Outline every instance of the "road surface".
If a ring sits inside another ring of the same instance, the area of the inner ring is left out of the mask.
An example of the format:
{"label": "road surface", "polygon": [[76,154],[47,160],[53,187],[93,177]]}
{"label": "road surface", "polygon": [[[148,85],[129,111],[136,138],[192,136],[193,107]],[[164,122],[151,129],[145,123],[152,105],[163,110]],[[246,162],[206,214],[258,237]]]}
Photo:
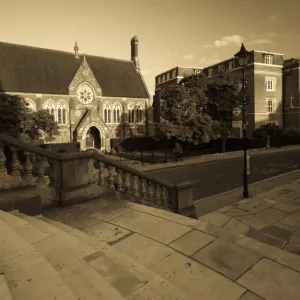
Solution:
{"label": "road surface", "polygon": [[[194,200],[210,196],[243,186],[243,157],[240,158],[231,159],[186,166],[153,171],[149,171],[149,174],[153,175],[165,181],[176,184],[186,181],[195,181]],[[248,184],[252,183],[298,169],[300,169],[300,150],[288,151],[264,154],[262,155],[257,155],[250,158],[250,175],[248,175]]]}

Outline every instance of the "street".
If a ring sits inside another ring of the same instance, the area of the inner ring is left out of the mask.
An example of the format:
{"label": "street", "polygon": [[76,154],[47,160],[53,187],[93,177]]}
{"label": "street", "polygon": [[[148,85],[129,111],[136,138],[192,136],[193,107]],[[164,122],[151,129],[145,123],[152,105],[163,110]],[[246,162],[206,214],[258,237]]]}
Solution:
{"label": "street", "polygon": [[[149,171],[149,174],[154,175],[163,180],[176,184],[186,181],[195,181],[194,200],[200,199],[206,197],[231,190],[242,186],[243,182],[243,158],[238,158],[218,161],[199,164],[179,167],[154,171]],[[276,153],[271,153],[250,157],[250,175],[248,175],[248,182],[249,184],[288,172],[296,169],[300,169],[300,150],[295,151],[287,151]]]}

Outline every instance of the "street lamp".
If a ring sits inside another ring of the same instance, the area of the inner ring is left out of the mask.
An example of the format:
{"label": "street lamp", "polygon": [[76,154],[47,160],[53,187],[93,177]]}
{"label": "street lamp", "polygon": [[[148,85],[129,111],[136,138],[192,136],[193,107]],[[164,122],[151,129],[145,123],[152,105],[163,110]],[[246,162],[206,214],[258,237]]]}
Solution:
{"label": "street lamp", "polygon": [[240,51],[235,54],[234,56],[237,61],[242,69],[243,73],[242,82],[242,90],[243,98],[242,113],[243,135],[244,160],[243,177],[243,198],[248,198],[249,196],[248,188],[247,155],[247,134],[246,127],[247,105],[245,91],[246,80],[245,75],[245,68],[248,64],[250,56],[250,52],[246,50],[243,43],[242,44]]}

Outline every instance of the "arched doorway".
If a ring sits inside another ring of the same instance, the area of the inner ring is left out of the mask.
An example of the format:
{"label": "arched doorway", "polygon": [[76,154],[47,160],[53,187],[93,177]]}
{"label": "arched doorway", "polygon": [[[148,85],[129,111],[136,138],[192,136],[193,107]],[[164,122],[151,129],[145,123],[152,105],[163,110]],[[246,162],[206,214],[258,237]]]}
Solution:
{"label": "arched doorway", "polygon": [[86,148],[94,148],[101,149],[101,138],[99,130],[94,126],[91,126],[87,132],[86,137]]}

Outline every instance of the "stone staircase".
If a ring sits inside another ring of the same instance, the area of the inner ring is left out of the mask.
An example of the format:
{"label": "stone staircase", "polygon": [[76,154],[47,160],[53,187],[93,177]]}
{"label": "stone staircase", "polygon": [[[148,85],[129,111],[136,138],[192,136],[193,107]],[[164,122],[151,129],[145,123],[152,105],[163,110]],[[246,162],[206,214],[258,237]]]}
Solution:
{"label": "stone staircase", "polygon": [[299,300],[300,286],[300,257],[260,242],[240,234],[236,234],[207,222],[193,219],[155,208],[135,203],[108,198],[100,199],[66,207],[46,210],[39,216],[28,216],[18,211],[8,212],[0,211],[0,299],[10,300],[63,299],[91,300],[95,299],[164,300],[276,300],[285,298],[291,300]]}

